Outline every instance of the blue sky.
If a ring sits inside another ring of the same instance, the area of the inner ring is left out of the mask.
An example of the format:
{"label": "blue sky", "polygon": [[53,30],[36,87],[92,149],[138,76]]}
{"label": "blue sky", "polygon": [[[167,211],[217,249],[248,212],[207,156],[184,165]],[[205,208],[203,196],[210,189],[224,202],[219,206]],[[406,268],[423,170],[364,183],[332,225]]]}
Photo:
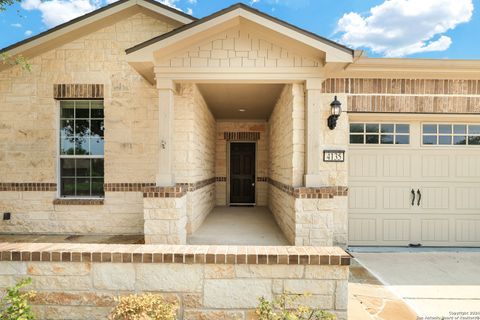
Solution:
{"label": "blue sky", "polygon": [[[243,2],[278,18],[353,48],[366,50],[369,56],[380,57],[400,57],[466,59],[480,59],[480,15],[477,11],[480,6],[480,0],[248,0]],[[0,47],[4,47],[44,31],[57,24],[95,9],[113,0],[23,0],[22,4],[15,4],[0,14]],[[190,13],[200,18],[238,2],[237,0],[162,0],[160,1]]]}

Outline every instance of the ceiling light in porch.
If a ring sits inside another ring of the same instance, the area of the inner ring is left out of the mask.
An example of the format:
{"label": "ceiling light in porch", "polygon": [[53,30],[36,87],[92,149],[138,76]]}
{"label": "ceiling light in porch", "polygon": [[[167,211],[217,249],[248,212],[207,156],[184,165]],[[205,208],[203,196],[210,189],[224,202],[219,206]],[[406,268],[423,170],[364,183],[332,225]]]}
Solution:
{"label": "ceiling light in porch", "polygon": [[240,112],[244,112],[247,110],[243,108],[239,108],[238,111]]}

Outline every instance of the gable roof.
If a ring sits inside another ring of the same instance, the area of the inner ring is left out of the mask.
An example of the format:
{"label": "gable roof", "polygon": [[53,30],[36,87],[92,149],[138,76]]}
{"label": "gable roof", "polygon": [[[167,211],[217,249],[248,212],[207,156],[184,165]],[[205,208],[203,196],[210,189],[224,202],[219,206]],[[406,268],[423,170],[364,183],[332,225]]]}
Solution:
{"label": "gable roof", "polygon": [[181,24],[188,24],[197,20],[197,18],[178,10],[153,0],[119,0],[108,5],[59,25],[39,34],[13,44],[4,48],[0,49],[0,53],[10,52],[13,54],[17,54],[22,52],[25,50],[57,37],[63,32],[73,31],[82,26],[99,20],[115,13],[137,5],[163,15]]}
{"label": "gable roof", "polygon": [[354,50],[304,29],[303,29],[253,8],[242,3],[238,3],[231,6],[203,18],[190,23],[169,32],[148,40],[133,47],[126,49],[126,54],[131,54],[145,48],[168,39],[199,27],[205,24],[235,11],[239,11],[241,16],[241,11],[251,14],[262,19],[267,22],[273,22],[278,29],[278,30],[284,28],[294,32],[299,37],[295,40],[302,41],[301,38],[305,38],[305,37],[346,54],[353,57]]}

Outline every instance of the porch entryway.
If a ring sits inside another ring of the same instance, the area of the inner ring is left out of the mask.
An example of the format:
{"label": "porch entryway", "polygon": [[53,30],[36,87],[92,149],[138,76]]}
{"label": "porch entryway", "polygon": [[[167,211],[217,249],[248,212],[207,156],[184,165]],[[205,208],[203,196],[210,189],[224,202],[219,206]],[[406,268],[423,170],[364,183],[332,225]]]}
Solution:
{"label": "porch entryway", "polygon": [[227,207],[221,206],[215,208],[207,217],[201,226],[191,235],[187,239],[188,244],[197,245],[263,245],[267,246],[274,245],[290,245],[276,222],[274,217],[267,207]]}

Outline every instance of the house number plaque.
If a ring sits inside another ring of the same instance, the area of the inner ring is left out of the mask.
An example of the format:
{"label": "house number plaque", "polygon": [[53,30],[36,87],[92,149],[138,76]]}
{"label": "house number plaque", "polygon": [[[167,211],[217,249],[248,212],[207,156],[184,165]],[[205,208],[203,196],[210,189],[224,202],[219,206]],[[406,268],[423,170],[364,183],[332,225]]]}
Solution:
{"label": "house number plaque", "polygon": [[343,150],[324,150],[323,153],[323,161],[326,162],[344,162],[345,160],[345,151]]}

